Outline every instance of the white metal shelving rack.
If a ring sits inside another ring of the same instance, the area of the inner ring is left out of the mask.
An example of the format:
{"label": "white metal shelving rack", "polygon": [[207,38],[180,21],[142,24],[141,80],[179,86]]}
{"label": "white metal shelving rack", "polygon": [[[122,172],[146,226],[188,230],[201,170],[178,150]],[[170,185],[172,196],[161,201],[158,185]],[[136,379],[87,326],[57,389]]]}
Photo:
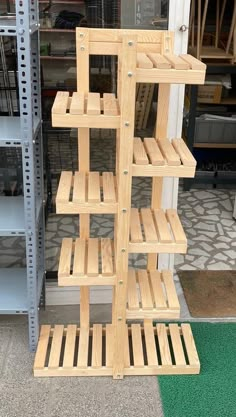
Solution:
{"label": "white metal shelving rack", "polygon": [[39,50],[39,31],[38,0],[16,0],[16,14],[15,19],[0,19],[0,36],[15,36],[17,41],[18,81],[19,87],[20,117],[0,116],[0,147],[22,147],[22,163],[24,186],[24,197],[0,197],[0,236],[24,236],[26,245],[26,268],[0,268],[0,314],[11,314],[24,313],[28,314],[29,332],[29,344],[31,352],[35,350],[38,339],[39,327],[38,308],[44,282],[45,271],[44,262],[44,224],[43,201],[43,182],[41,112]]}

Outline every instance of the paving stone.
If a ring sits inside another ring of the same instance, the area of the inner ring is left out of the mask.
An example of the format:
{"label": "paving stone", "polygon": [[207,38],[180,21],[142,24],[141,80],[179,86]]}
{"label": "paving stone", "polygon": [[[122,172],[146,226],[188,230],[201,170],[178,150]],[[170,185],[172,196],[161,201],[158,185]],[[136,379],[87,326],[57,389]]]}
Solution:
{"label": "paving stone", "polygon": [[208,265],[208,269],[211,270],[231,270],[232,268],[227,264],[223,262],[218,262],[210,265]]}
{"label": "paving stone", "polygon": [[224,235],[225,234],[222,226],[220,223],[217,223],[217,225],[218,231],[220,235]]}
{"label": "paving stone", "polygon": [[229,249],[229,245],[226,245],[228,244],[221,242],[223,243],[218,243],[213,245],[218,249]]}
{"label": "paving stone", "polygon": [[194,195],[195,195],[197,199],[201,200],[210,199],[215,197],[212,193],[204,191],[197,191],[199,192],[195,192]]}
{"label": "paving stone", "polygon": [[61,219],[60,223],[64,225],[68,225],[73,223],[73,219],[69,217],[64,217],[66,218]]}
{"label": "paving stone", "polygon": [[194,237],[193,240],[198,241],[202,241],[200,242],[204,241],[208,241],[210,242],[213,240],[211,239],[206,236],[201,234],[201,235]]}
{"label": "paving stone", "polygon": [[193,266],[188,264],[186,264],[182,265],[179,269],[180,270],[196,270],[197,268]]}
{"label": "paving stone", "polygon": [[193,266],[194,266],[199,269],[203,269],[205,268],[205,264],[208,259],[208,257],[204,256],[200,256],[200,257],[195,260],[195,261],[190,264]]}
{"label": "paving stone", "polygon": [[206,223],[200,222],[195,226],[198,229],[210,231],[215,232],[216,230],[216,229],[215,225],[210,225]]}
{"label": "paving stone", "polygon": [[232,239],[236,238],[236,232],[227,232],[228,236]]}
{"label": "paving stone", "polygon": [[228,257],[226,256],[222,253],[218,253],[214,255],[213,255],[215,259],[222,260],[223,261],[227,261]]}
{"label": "paving stone", "polygon": [[232,259],[236,259],[236,251],[234,250],[226,250],[228,251],[224,251],[224,255],[225,254],[231,258]]}
{"label": "paving stone", "polygon": [[213,215],[208,215],[204,216],[201,216],[202,221],[203,220],[207,220],[215,222],[218,222],[220,220],[219,216]]}
{"label": "paving stone", "polygon": [[231,239],[229,237],[223,236],[219,236],[218,235],[217,240],[224,242],[231,242]]}
{"label": "paving stone", "polygon": [[219,215],[220,214],[221,216],[221,211],[217,208],[213,209],[211,209],[207,211],[208,214],[211,215],[209,214],[214,215],[212,214]]}
{"label": "paving stone", "polygon": [[222,219],[221,222],[224,226],[226,226],[230,227],[235,224],[235,221],[233,220],[226,219]]}
{"label": "paving stone", "polygon": [[229,198],[223,201],[219,201],[220,205],[222,206],[227,210],[232,212],[233,209],[232,204]]}
{"label": "paving stone", "polygon": [[192,255],[203,256],[207,256],[207,257],[211,255],[209,254],[208,254],[204,251],[199,248],[192,248],[188,250],[188,253]]}
{"label": "paving stone", "polygon": [[204,208],[202,206],[198,205],[199,206],[195,206],[194,209],[195,212],[202,215],[203,213],[204,215]]}
{"label": "paving stone", "polygon": [[208,251],[212,251],[214,248],[208,244],[204,242],[202,242],[198,244],[205,250]]}
{"label": "paving stone", "polygon": [[205,203],[204,202],[203,207],[211,209],[217,207],[218,205],[218,203],[216,202],[211,202],[209,203]]}

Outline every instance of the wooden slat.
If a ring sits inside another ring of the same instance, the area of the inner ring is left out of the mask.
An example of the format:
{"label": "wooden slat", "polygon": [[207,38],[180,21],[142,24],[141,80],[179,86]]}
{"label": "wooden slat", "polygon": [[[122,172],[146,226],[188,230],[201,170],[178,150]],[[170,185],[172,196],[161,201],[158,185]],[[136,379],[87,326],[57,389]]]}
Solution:
{"label": "wooden slat", "polygon": [[106,327],[106,367],[112,367],[113,363],[113,351],[114,333],[112,324],[107,324]]}
{"label": "wooden slat", "polygon": [[190,69],[190,67],[189,63],[183,60],[179,57],[176,55],[169,53],[168,54],[164,54],[164,56],[171,64],[174,69],[179,70],[185,70]]}
{"label": "wooden slat", "polygon": [[85,263],[86,259],[85,260],[86,252],[86,243],[85,239],[77,238],[75,242],[74,253],[73,273],[73,275],[74,277],[81,276],[85,275],[86,271],[85,267]]}
{"label": "wooden slat", "polygon": [[88,177],[88,202],[93,203],[99,203],[101,202],[100,191],[100,183],[99,172],[89,172]]}
{"label": "wooden slat", "polygon": [[134,208],[131,209],[130,228],[131,242],[137,242],[135,243],[143,242],[143,239],[141,227],[139,213],[138,209]]}
{"label": "wooden slat", "polygon": [[74,92],[72,96],[72,98],[70,106],[70,114],[75,114],[80,115],[84,114],[84,93],[80,92]]}
{"label": "wooden slat", "polygon": [[168,224],[163,210],[161,209],[154,209],[153,212],[156,225],[157,234],[160,242],[163,243],[168,243],[172,242],[172,239]]}
{"label": "wooden slat", "polygon": [[66,277],[70,275],[71,266],[72,248],[72,238],[63,238],[62,243],[60,254],[60,257],[58,271],[58,275],[62,277]]}
{"label": "wooden slat", "polygon": [[131,269],[129,270],[128,279],[127,288],[128,286],[127,293],[128,309],[133,310],[138,310],[139,308],[139,302],[137,290],[137,285],[135,271]]}
{"label": "wooden slat", "polygon": [[35,357],[34,365],[34,369],[43,369],[45,365],[45,363],[47,352],[49,340],[51,326],[49,325],[42,325],[41,327],[39,340]]}
{"label": "wooden slat", "polygon": [[176,210],[172,209],[167,209],[166,212],[166,216],[171,226],[172,232],[176,243],[186,243],[186,237],[182,226],[178,216]]}
{"label": "wooden slat", "polygon": [[189,363],[190,365],[195,366],[199,366],[199,360],[198,355],[195,344],[191,329],[190,325],[186,323],[181,325],[182,332],[188,357]]}
{"label": "wooden slat", "polygon": [[150,271],[150,279],[152,290],[154,301],[157,309],[162,308],[164,309],[167,308],[166,298],[164,293],[161,281],[160,272],[158,271]]}
{"label": "wooden slat", "polygon": [[129,326],[125,325],[124,338],[124,366],[126,367],[130,367],[130,355],[129,340],[128,331],[128,327]]}
{"label": "wooden slat", "polygon": [[62,202],[67,203],[69,202],[70,192],[72,181],[72,172],[62,171],[61,174],[58,188],[57,193],[56,200]]}
{"label": "wooden slat", "polygon": [[153,68],[153,64],[151,60],[149,58],[145,53],[137,53],[137,67],[142,68]]}
{"label": "wooden slat", "polygon": [[[98,43],[104,42],[109,44],[114,42],[122,43],[123,37],[125,35],[129,35],[132,39],[132,36],[137,37],[137,43],[152,43],[156,44],[160,44],[162,40],[162,35],[163,31],[144,30],[124,29],[102,29],[92,28],[94,29],[89,31],[90,41]],[[78,28],[75,30],[79,33],[83,32],[84,28]],[[170,36],[172,32],[166,31]]]}
{"label": "wooden slat", "polygon": [[197,166],[196,165],[196,161],[192,155],[189,149],[183,140],[184,139],[173,139],[172,142],[172,144],[176,152],[180,157],[183,164],[183,165],[193,167]]}
{"label": "wooden slat", "polygon": [[178,154],[177,154],[168,139],[162,139],[158,141],[158,144],[160,148],[162,153],[167,161],[168,165],[177,166],[181,164],[180,158],[179,158]]}
{"label": "wooden slat", "polygon": [[118,111],[118,104],[115,95],[110,93],[104,93],[103,96],[103,101],[104,115],[109,116],[118,116],[119,112]]}
{"label": "wooden slat", "polygon": [[158,53],[149,53],[147,54],[150,59],[154,65],[155,68],[164,69],[169,69],[171,68],[171,64],[170,63],[162,54]]}
{"label": "wooden slat", "polygon": [[80,367],[87,367],[88,363],[88,357],[89,337],[89,328],[85,327],[81,327],[80,329],[79,338],[79,344],[78,355],[77,366]]}
{"label": "wooden slat", "polygon": [[162,273],[163,283],[164,281],[166,291],[169,308],[174,309],[180,309],[180,306],[176,291],[172,274],[171,272],[167,270],[163,270]]}
{"label": "wooden slat", "polygon": [[101,248],[102,268],[102,274],[105,275],[110,276],[108,275],[113,275],[114,271],[113,268],[112,249],[111,239],[107,238],[102,238],[101,241]]}
{"label": "wooden slat", "polygon": [[187,62],[192,70],[201,70],[205,71],[206,69],[206,64],[205,64],[191,55],[187,54],[181,54],[180,57],[183,60]]}
{"label": "wooden slat", "polygon": [[134,156],[134,161],[136,164],[143,165],[147,165],[149,162],[147,157],[146,154],[142,140],[139,138],[135,137],[134,140],[134,146],[133,150]]}
{"label": "wooden slat", "polygon": [[88,250],[87,269],[87,275],[90,276],[94,276],[98,275],[99,271],[98,258],[98,239],[96,238],[89,238],[88,241]]}
{"label": "wooden slat", "polygon": [[158,339],[159,345],[160,353],[162,364],[163,365],[171,365],[172,363],[168,340],[166,328],[165,324],[161,324],[163,323],[156,325]]}
{"label": "wooden slat", "polygon": [[100,94],[98,93],[88,93],[87,108],[87,114],[90,115],[99,115],[101,111],[100,106]]}
{"label": "wooden slat", "polygon": [[186,365],[186,363],[183,348],[180,335],[180,330],[177,324],[169,324],[169,329],[172,343],[173,353],[174,351],[175,362],[177,366],[182,366]]}
{"label": "wooden slat", "polygon": [[83,172],[75,172],[74,176],[73,193],[73,199],[72,197],[73,203],[85,203],[86,199],[86,174]]}
{"label": "wooden slat", "polygon": [[59,363],[61,350],[62,340],[63,335],[64,327],[63,325],[55,325],[52,339],[52,343],[50,352],[48,368],[50,369],[57,368],[59,367]]}
{"label": "wooden slat", "polygon": [[75,325],[68,325],[67,328],[65,346],[65,348],[63,360],[63,367],[68,368],[69,368],[73,367],[74,355],[75,348],[76,332],[77,326]]}
{"label": "wooden slat", "polygon": [[92,353],[92,367],[101,367],[102,365],[102,325],[100,324],[94,324],[93,326]]}
{"label": "wooden slat", "polygon": [[139,270],[138,273],[138,279],[140,291],[141,301],[142,306],[143,310],[152,310],[153,308],[153,302],[148,278],[147,271],[143,270]]}
{"label": "wooden slat", "polygon": [[134,367],[140,367],[144,366],[144,362],[143,351],[141,333],[141,329],[140,324],[132,324],[131,327],[132,343],[133,355],[134,363]]}
{"label": "wooden slat", "polygon": [[56,95],[54,103],[52,107],[52,113],[55,114],[65,114],[67,110],[69,98],[69,94],[68,92],[64,92],[58,91]]}
{"label": "wooden slat", "polygon": [[158,166],[162,166],[165,165],[165,161],[161,152],[159,148],[155,139],[153,138],[144,138],[144,145],[146,149],[146,151],[150,159],[152,165]]}
{"label": "wooden slat", "polygon": [[103,172],[102,176],[103,186],[103,197],[104,203],[115,203],[116,201],[116,195],[114,179],[113,173],[109,172]]}
{"label": "wooden slat", "polygon": [[144,323],[144,327],[145,341],[147,356],[147,361],[149,366],[157,366],[158,364],[157,354],[153,328],[152,322],[145,320]]}
{"label": "wooden slat", "polygon": [[158,240],[157,236],[153,219],[151,210],[147,208],[142,208],[141,211],[142,222],[144,230],[145,238],[146,242],[155,242]]}

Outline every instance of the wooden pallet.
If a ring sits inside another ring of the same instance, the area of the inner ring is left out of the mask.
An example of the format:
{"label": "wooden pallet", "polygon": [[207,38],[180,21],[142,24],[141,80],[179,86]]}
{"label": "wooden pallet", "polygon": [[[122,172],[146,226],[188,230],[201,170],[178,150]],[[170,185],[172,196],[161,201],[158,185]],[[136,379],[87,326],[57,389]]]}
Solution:
{"label": "wooden pallet", "polygon": [[[65,326],[56,324],[54,328],[49,325],[42,325],[34,366],[34,376],[38,377],[65,376],[107,376],[112,375],[113,359],[113,346],[114,330],[112,325],[108,324],[104,327],[100,324],[94,324],[91,329],[85,328],[80,329],[75,325]],[[123,342],[124,350],[124,375],[148,375],[183,374],[198,374],[200,370],[200,363],[189,323],[180,325],[174,324],[158,324],[154,327],[151,322],[146,321],[143,328],[138,324],[133,324],[129,327],[126,326],[126,335]]]}
{"label": "wooden pallet", "polygon": [[187,247],[187,240],[176,210],[172,209],[169,209],[165,211],[161,209],[156,209],[152,210],[148,208],[143,208],[140,210],[133,208],[131,210],[131,219],[129,251],[131,253],[186,253]]}
{"label": "wooden pallet", "polygon": [[143,142],[140,138],[134,138],[133,162],[132,169],[132,176],[156,176],[191,177],[195,177],[196,161],[193,157],[183,139],[173,139],[171,143],[168,139],[162,139],[160,140],[152,138],[145,138]]}
{"label": "wooden pallet", "polygon": [[111,172],[103,172],[101,176],[98,172],[90,172],[87,174],[83,172],[75,172],[74,176],[71,172],[62,171],[61,175],[56,198],[56,212],[59,214],[70,214],[93,213],[117,213],[116,180]]}

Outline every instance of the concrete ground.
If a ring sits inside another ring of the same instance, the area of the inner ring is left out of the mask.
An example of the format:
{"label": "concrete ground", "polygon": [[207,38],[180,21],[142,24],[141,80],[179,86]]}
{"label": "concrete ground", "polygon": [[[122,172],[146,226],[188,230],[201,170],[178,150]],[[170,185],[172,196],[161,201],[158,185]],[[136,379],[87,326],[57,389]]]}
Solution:
{"label": "concrete ground", "polygon": [[[157,379],[156,377],[127,377],[123,380],[114,380],[109,377],[97,378],[93,377],[87,378],[34,378],[32,372],[34,355],[28,351],[28,337],[27,318],[23,316],[0,316],[0,417],[91,417],[101,416],[106,417],[163,417],[162,408]],[[79,318],[78,306],[62,306],[58,307],[51,307],[41,313],[41,323],[48,323],[52,324],[59,323],[77,323]],[[103,323],[110,306],[104,306],[102,311],[100,306],[91,306],[91,321]]]}

